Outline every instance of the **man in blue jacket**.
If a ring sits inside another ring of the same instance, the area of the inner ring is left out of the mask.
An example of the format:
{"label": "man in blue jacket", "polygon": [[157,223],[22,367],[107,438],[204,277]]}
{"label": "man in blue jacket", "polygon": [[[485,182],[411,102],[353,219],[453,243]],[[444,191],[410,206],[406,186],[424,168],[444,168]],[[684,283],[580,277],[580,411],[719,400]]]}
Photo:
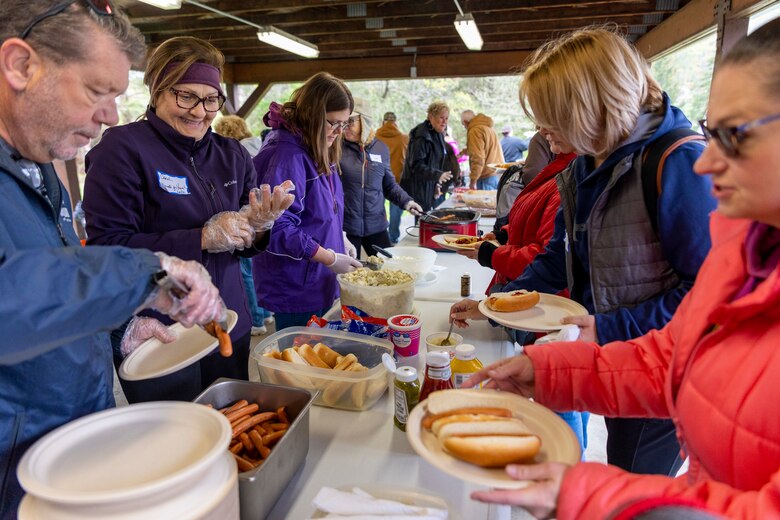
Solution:
{"label": "man in blue jacket", "polygon": [[[116,97],[126,89],[131,62],[145,55],[143,39],[124,16],[113,12],[110,4],[79,0],[60,3],[50,0],[4,0],[0,5],[0,246],[0,518],[15,517],[22,491],[16,478],[16,467],[22,454],[35,440],[58,426],[85,415],[113,406],[113,376],[109,332],[138,310],[151,307],[189,326],[221,317],[223,304],[200,264],[140,250],[117,247],[81,247],[73,229],[69,197],[50,162],[56,159],[72,159],[79,149],[99,134],[102,124],[117,124]],[[170,277],[189,288],[189,296],[175,301],[157,285]],[[144,337],[126,337],[123,342],[137,345]],[[153,328],[158,336],[165,332]]]}

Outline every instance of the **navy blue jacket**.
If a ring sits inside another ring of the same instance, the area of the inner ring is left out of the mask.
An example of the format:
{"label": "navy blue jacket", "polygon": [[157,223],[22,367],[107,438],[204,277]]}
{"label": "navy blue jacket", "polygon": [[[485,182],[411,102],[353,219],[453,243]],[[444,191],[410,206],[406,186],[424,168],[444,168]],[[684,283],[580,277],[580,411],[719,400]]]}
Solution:
{"label": "navy blue jacket", "polygon": [[524,152],[528,150],[528,141],[509,135],[504,137],[499,141],[504,155],[505,162],[513,162],[521,160]]}
{"label": "navy blue jacket", "polygon": [[[599,343],[635,338],[653,329],[660,329],[670,320],[680,302],[692,285],[700,267],[711,246],[709,234],[709,214],[715,207],[709,178],[693,173],[692,166],[702,151],[701,143],[692,142],[681,146],[669,155],[665,163],[662,178],[662,191],[658,201],[658,223],[659,237],[667,260],[682,280],[679,286],[633,307],[622,307],[610,312],[595,315]],[[579,156],[572,165],[577,184],[576,223],[578,230],[584,229],[584,222],[589,218],[594,204],[605,188],[613,167],[624,157],[638,153],[647,145],[664,134],[676,128],[691,128],[690,122],[680,110],[670,105],[668,97],[664,96],[666,111],[660,124],[647,138],[627,143],[617,149],[599,167],[594,169],[592,156]],[[562,210],[556,214],[555,231],[544,253],[537,256],[519,278],[506,285],[502,290],[515,290],[521,288],[554,294],[567,287],[565,255],[568,244]],[[580,231],[572,253],[577,265],[574,287],[570,287],[571,298],[585,306],[594,315],[594,308],[589,277],[588,240],[585,232]]]}
{"label": "navy blue jacket", "polygon": [[[230,336],[235,340],[247,334],[251,327],[251,319],[240,272],[239,256],[251,256],[259,251],[254,249],[231,253],[210,253],[201,249],[202,226],[212,215],[225,211],[237,211],[248,202],[249,191],[258,184],[251,157],[239,141],[216,134],[209,129],[200,141],[180,134],[150,110],[146,114],[147,119],[106,130],[99,144],[87,154],[83,209],[86,213],[88,244],[107,245],[121,245],[158,251],[184,259],[198,261],[205,266],[227,307],[237,312],[239,319]],[[169,318],[153,314],[162,322],[171,323]]]}
{"label": "navy blue jacket", "polygon": [[364,148],[360,143],[342,140],[342,154],[340,162],[340,169],[345,201],[344,216],[344,229],[348,234],[362,237],[379,233],[387,228],[387,223],[384,205],[385,198],[402,209],[412,199],[396,182],[390,167],[390,155],[388,147],[381,141],[375,138]]}
{"label": "navy blue jacket", "polygon": [[9,154],[0,149],[0,518],[14,517],[22,492],[16,479],[16,467],[23,452],[36,440],[56,427],[80,417],[113,406],[113,369],[109,331],[121,325],[146,298],[152,289],[151,275],[160,269],[159,259],[150,252],[119,247],[81,247],[73,229],[69,198],[50,164],[41,166],[51,204],[31,186]]}

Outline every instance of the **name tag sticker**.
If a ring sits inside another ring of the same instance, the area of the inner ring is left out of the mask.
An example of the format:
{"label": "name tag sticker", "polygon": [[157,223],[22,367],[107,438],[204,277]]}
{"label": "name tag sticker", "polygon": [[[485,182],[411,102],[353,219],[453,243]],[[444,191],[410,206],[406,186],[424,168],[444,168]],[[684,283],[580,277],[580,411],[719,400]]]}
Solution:
{"label": "name tag sticker", "polygon": [[369,154],[370,161],[382,163],[382,159],[381,155],[375,154]]}
{"label": "name tag sticker", "polygon": [[181,177],[168,174],[158,170],[157,173],[159,186],[166,192],[177,195],[187,195],[191,194],[188,185],[188,179],[185,177]]}

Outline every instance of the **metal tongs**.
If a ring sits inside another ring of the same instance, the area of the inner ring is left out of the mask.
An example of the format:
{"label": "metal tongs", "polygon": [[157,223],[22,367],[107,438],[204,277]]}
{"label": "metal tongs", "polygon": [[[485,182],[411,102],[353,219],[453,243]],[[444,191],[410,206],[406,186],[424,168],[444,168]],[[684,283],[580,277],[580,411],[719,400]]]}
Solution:
{"label": "metal tongs", "polygon": [[[168,275],[158,282],[161,289],[168,292],[172,298],[181,301],[189,294],[189,290],[177,280]],[[215,323],[225,331],[228,331],[228,325],[226,319],[214,320]],[[214,337],[218,337],[213,328],[198,324],[199,327]],[[226,315],[225,310],[223,304],[223,314]]]}

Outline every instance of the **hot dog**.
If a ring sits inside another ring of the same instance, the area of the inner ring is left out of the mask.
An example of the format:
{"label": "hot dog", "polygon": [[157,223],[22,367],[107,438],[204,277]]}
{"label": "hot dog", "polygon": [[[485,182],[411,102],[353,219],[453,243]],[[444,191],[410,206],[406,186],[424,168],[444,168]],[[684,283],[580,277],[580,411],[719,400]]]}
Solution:
{"label": "hot dog", "polygon": [[540,299],[539,293],[535,291],[529,292],[524,290],[520,290],[509,293],[496,293],[487,298],[486,305],[489,309],[499,312],[513,312],[526,310],[530,309],[539,303]]}

